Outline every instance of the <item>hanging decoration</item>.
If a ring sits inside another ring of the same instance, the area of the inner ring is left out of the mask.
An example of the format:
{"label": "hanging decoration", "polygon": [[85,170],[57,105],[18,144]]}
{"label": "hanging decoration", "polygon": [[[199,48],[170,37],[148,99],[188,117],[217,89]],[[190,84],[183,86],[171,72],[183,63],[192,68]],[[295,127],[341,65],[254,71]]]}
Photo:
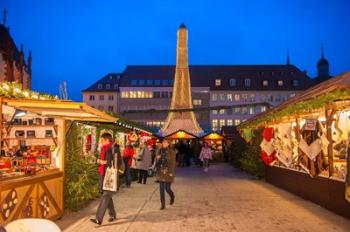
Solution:
{"label": "hanging decoration", "polygon": [[58,97],[47,94],[39,93],[34,91],[24,90],[22,89],[22,85],[18,83],[14,82],[3,82],[1,83],[0,84],[0,96],[3,96],[7,98],[25,99],[38,100],[58,100]]}
{"label": "hanging decoration", "polygon": [[275,160],[276,156],[276,152],[273,146],[274,138],[274,129],[272,128],[265,128],[262,133],[263,140],[262,141],[260,145],[261,151],[261,158],[265,165],[272,165]]}
{"label": "hanging decoration", "polygon": [[276,128],[276,132],[275,139],[273,144],[276,150],[276,157],[281,163],[287,167],[291,167],[294,157],[294,148],[292,131],[292,127],[291,123],[286,123],[282,124],[279,124]]}

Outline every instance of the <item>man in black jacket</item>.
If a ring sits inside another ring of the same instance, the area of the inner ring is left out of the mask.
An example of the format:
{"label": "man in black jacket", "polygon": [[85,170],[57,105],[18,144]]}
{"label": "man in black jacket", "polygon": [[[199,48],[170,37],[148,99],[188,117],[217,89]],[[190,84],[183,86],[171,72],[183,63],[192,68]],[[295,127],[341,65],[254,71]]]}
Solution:
{"label": "man in black jacket", "polygon": [[[107,167],[112,167],[114,160],[112,136],[108,133],[105,133],[101,135],[101,144],[102,146],[100,159],[98,160],[99,168],[99,172],[102,177],[102,184],[105,172]],[[116,212],[114,206],[113,200],[112,198],[113,192],[109,191],[103,191],[103,194],[96,214],[96,218],[94,219],[90,219],[90,221],[96,224],[101,225],[106,211],[108,208],[110,218],[107,220],[110,222],[114,221],[116,218]],[[119,161],[119,156],[118,159]]]}

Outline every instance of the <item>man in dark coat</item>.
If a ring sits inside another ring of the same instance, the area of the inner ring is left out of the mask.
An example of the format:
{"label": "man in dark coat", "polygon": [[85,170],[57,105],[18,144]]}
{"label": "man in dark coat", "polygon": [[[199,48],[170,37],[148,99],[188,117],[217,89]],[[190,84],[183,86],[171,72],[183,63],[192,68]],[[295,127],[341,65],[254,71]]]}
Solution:
{"label": "man in dark coat", "polygon": [[171,185],[174,180],[175,176],[176,156],[176,150],[170,147],[170,144],[168,140],[163,140],[162,145],[162,147],[157,151],[156,160],[157,175],[157,179],[159,182],[160,186],[160,190],[161,210],[165,209],[165,191],[167,192],[170,197],[170,205],[174,204],[175,197],[174,193],[171,188]]}
{"label": "man in dark coat", "polygon": [[[103,182],[104,177],[107,167],[111,168],[114,161],[114,160],[112,136],[108,133],[105,133],[101,135],[101,142],[102,146],[100,159],[98,160],[99,166],[99,172],[101,176],[102,174],[102,184]],[[103,191],[103,194],[96,214],[96,218],[94,219],[90,219],[90,221],[96,224],[101,225],[103,220],[104,215],[107,209],[108,209],[109,214],[110,218],[107,220],[110,222],[114,221],[116,218],[116,212],[114,206],[113,200],[112,198],[113,192],[109,191]],[[118,154],[118,161],[121,159],[120,154]]]}

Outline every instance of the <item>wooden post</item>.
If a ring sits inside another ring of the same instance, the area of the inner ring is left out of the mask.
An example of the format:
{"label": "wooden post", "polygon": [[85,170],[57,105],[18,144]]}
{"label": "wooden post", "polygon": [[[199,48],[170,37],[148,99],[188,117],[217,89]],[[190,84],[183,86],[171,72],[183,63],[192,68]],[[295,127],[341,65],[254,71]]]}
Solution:
{"label": "wooden post", "polygon": [[335,110],[333,109],[327,109],[327,107],[325,111],[326,125],[326,132],[327,140],[329,141],[328,150],[328,158],[329,170],[329,174],[330,178],[332,176],[334,172],[333,149],[332,130],[332,124],[334,120],[333,117],[335,113]]}

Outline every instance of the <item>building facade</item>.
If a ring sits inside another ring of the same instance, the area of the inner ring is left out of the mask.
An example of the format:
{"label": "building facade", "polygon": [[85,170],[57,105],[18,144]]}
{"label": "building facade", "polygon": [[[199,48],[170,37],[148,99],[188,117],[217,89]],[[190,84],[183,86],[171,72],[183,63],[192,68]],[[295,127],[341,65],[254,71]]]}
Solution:
{"label": "building facade", "polygon": [[[255,115],[267,110],[267,104],[273,107],[285,101],[289,98],[313,85],[314,81],[294,65],[288,64],[284,65],[193,65],[189,67],[190,73],[193,108],[201,108],[195,114],[201,127],[207,131],[212,130],[219,130],[223,126],[237,125]],[[141,123],[150,127],[159,128],[163,125],[170,107],[175,70],[175,65],[130,65],[121,73],[107,75],[82,92],[85,103],[101,110],[116,112],[131,120]]]}
{"label": "building facade", "polygon": [[22,45],[19,51],[11,36],[9,31],[9,27],[6,27],[2,24],[0,24],[0,82],[16,82],[22,85],[22,88],[27,89],[31,89],[31,70],[32,58],[30,50],[29,54],[26,60],[24,53]]}

